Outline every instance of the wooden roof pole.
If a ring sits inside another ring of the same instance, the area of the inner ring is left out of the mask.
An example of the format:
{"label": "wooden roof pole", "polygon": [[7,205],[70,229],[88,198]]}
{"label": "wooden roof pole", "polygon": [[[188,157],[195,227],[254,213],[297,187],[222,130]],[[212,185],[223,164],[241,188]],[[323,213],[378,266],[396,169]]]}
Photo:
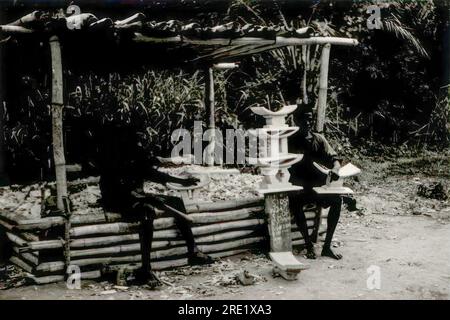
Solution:
{"label": "wooden roof pole", "polygon": [[63,77],[62,72],[61,49],[59,40],[57,36],[51,36],[49,40],[51,55],[52,81],[52,98],[51,102],[52,122],[52,135],[53,153],[55,165],[57,198],[57,206],[59,210],[64,211],[64,201],[63,199],[67,197],[67,185],[65,159],[63,140]]}
{"label": "wooden roof pole", "polygon": [[195,39],[183,38],[180,36],[176,36],[164,38],[159,38],[146,36],[137,32],[134,35],[134,41],[139,42],[166,43],[183,43],[195,45],[223,45],[227,46],[254,45],[272,45],[287,46],[304,45],[325,44],[329,43],[335,45],[354,46],[358,44],[358,40],[354,39],[335,37],[321,37],[299,38],[282,37],[278,36],[274,39],[269,39],[250,37],[246,37],[231,39],[223,38],[201,39]]}
{"label": "wooden roof pole", "polygon": [[216,160],[214,156],[216,145],[215,146],[216,140],[215,131],[216,127],[215,118],[215,103],[214,80],[214,70],[225,70],[232,69],[237,67],[237,63],[216,63],[206,69],[205,92],[205,106],[208,116],[208,125],[209,133],[208,138],[209,144],[205,151],[205,162],[207,166],[213,166]]}
{"label": "wooden roof pole", "polygon": [[329,62],[331,45],[329,43],[324,45],[322,49],[319,81],[319,85],[318,104],[317,111],[316,132],[323,132],[325,120],[326,112],[327,98],[328,82],[328,78]]}
{"label": "wooden roof pole", "polygon": [[214,85],[214,81],[213,68],[209,66],[206,70],[205,91],[205,106],[207,111],[208,119],[208,125],[209,133],[208,140],[209,138],[209,143],[205,151],[205,164],[208,166],[213,166],[214,164],[215,137],[215,106]]}

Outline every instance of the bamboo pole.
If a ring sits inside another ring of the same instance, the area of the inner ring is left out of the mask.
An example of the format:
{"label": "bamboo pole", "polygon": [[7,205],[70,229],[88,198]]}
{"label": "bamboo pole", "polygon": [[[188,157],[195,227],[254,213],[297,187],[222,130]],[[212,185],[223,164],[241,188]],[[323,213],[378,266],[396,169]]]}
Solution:
{"label": "bamboo pole", "polygon": [[[73,259],[72,263],[81,267],[93,265],[103,264],[120,263],[141,262],[141,254],[130,254],[132,255],[120,256],[108,256],[92,258]],[[216,253],[235,249],[264,241],[264,237],[252,237],[223,243],[217,246],[209,245],[199,246],[199,249],[206,253]],[[164,259],[185,255],[187,252],[187,247],[176,247],[165,250],[157,250],[151,252],[152,266],[155,261],[153,260]],[[43,263],[36,267],[36,270],[40,272],[52,272],[63,271],[65,268],[65,263],[62,261],[51,262]]]}
{"label": "bamboo pole", "polygon": [[1,226],[5,229],[11,231],[14,227],[13,225],[1,219],[0,220],[0,226]]}
{"label": "bamboo pole", "polygon": [[247,45],[272,45],[289,46],[304,45],[327,44],[327,43],[335,45],[352,46],[358,45],[358,41],[356,39],[335,37],[321,37],[299,38],[291,37],[293,38],[277,36],[275,40],[252,37],[245,37],[233,39],[221,38],[217,38],[204,40],[200,39],[189,39],[184,37],[178,36],[164,38],[160,38],[145,36],[143,34],[136,32],[133,40],[137,42],[169,43],[185,43],[197,45],[224,45],[228,46]]}
{"label": "bamboo pole", "polygon": [[45,250],[58,249],[63,248],[64,244],[65,241],[61,239],[62,240],[49,240],[37,241],[29,242],[25,245],[23,247],[19,248],[20,252],[37,251]]}
{"label": "bamboo pole", "polygon": [[67,197],[63,197],[64,210],[65,214],[64,229],[64,244],[63,249],[66,267],[67,268],[69,267],[70,263],[70,237],[71,221],[70,223],[71,217],[71,212],[69,200]]}
{"label": "bamboo pole", "polygon": [[[64,281],[65,279],[65,275],[59,275],[39,276],[31,275],[29,278],[34,281],[35,284],[46,284],[55,282]],[[101,271],[99,270],[95,270],[91,271],[81,272],[81,276],[80,274],[81,279],[93,279],[100,278],[101,276]]]}
{"label": "bamboo pole", "polygon": [[19,236],[28,242],[33,241],[39,241],[39,235],[27,232],[21,232],[17,233]]}
{"label": "bamboo pole", "polygon": [[49,272],[53,272],[64,271],[65,269],[65,262],[63,261],[55,261],[51,262],[46,262],[42,263],[35,268],[35,271],[39,273]]}
{"label": "bamboo pole", "polygon": [[215,138],[215,107],[214,84],[214,75],[213,68],[209,67],[206,71],[205,92],[205,106],[207,111],[208,117],[208,128],[210,131],[209,139],[209,143],[206,150],[205,161],[207,166],[214,166]]}
{"label": "bamboo pole", "polygon": [[[104,236],[95,236],[99,234],[93,234],[94,237],[90,238],[71,239],[70,245],[72,249],[88,248],[93,247],[101,247],[121,244],[139,241],[139,236],[138,233]],[[46,250],[62,248],[64,245],[64,240],[42,240],[25,242],[20,238],[21,252]],[[254,232],[256,230],[250,229],[240,230],[197,237],[196,240],[198,243],[219,241],[232,238],[233,236],[237,237],[246,235]],[[179,244],[177,241],[164,239],[159,241],[153,241],[153,247],[155,248],[160,245],[165,246],[175,245]],[[308,227],[313,227],[315,224],[315,212],[305,212]],[[168,232],[155,234],[159,237],[166,235],[171,236],[179,235],[175,229],[169,229]],[[297,231],[298,229],[295,223],[291,221],[291,231]],[[235,222],[249,220],[251,219],[249,219],[235,221]],[[325,214],[322,218],[327,218]],[[246,225],[238,224],[242,227]],[[10,233],[15,237],[15,234]]]}
{"label": "bamboo pole", "polygon": [[193,219],[194,223],[201,224],[205,224],[223,222],[235,220],[241,220],[251,218],[257,216],[263,212],[264,208],[263,206],[254,206],[256,207],[244,208],[231,211],[208,213],[194,213],[189,215]]}
{"label": "bamboo pole", "polygon": [[238,64],[236,63],[216,63],[211,67],[215,70],[228,70],[233,69],[238,67]]}
{"label": "bamboo pole", "polygon": [[[87,238],[71,239],[70,244],[70,248],[75,249],[109,246],[139,241],[139,235],[136,233],[132,234],[128,234],[105,236],[96,236],[95,233],[93,238]],[[63,239],[55,240],[39,240],[34,237],[28,238],[26,242],[21,238],[10,232],[10,236],[17,237],[16,243],[20,246],[20,252],[36,251],[62,248],[65,242]],[[240,230],[223,233],[214,234],[209,236],[201,236],[196,239],[197,243],[212,242],[224,240],[247,235],[255,231],[250,229],[248,230]],[[229,216],[230,220],[233,218],[239,218],[239,221],[244,221],[240,218],[247,220],[254,217],[251,213],[253,209],[257,211],[259,207],[236,210],[232,216],[227,213],[217,213],[217,216],[211,216],[216,218],[220,218]],[[182,244],[184,240],[179,241],[171,240],[153,241],[153,248]],[[314,226],[315,212],[305,212],[308,227]],[[295,221],[291,220],[291,230],[294,232],[298,230]],[[203,214],[193,214],[190,216],[199,215],[194,219],[199,221],[204,218]],[[213,219],[210,221],[201,221],[207,223],[215,223],[222,220],[217,220]],[[171,223],[164,226],[172,227],[175,225]],[[173,219],[171,218],[161,218],[154,221],[166,219]],[[170,231],[171,236],[177,231]],[[326,213],[321,218],[327,218]],[[20,234],[24,235],[25,233]]]}
{"label": "bamboo pole", "polygon": [[138,243],[119,245],[117,245],[109,247],[92,249],[82,250],[72,250],[71,253],[71,258],[90,256],[109,255],[132,252],[139,252],[140,250],[140,244],[138,241]]}
{"label": "bamboo pole", "polygon": [[49,217],[38,219],[29,219],[25,220],[25,219],[19,221],[19,223],[14,227],[18,230],[46,230],[55,227],[64,225],[65,221],[64,217],[56,216],[58,217]]}
{"label": "bamboo pole", "polygon": [[[52,217],[49,217],[33,219],[25,219],[17,220],[17,225],[14,227],[19,230],[45,230],[50,228],[64,225],[66,219],[62,216],[56,216]],[[106,215],[102,214],[82,215],[71,215],[70,221],[72,225],[96,224],[96,223],[121,221],[123,217],[119,214],[113,213],[109,213]]]}
{"label": "bamboo pole", "polygon": [[263,204],[263,197],[254,197],[256,198],[239,199],[229,200],[214,202],[201,202],[187,206],[187,213],[208,212],[221,211],[231,209],[237,209],[245,207],[255,206]]}
{"label": "bamboo pole", "polygon": [[327,98],[328,82],[328,78],[329,62],[331,45],[329,44],[325,44],[322,50],[320,72],[319,85],[318,104],[317,113],[316,132],[323,132],[325,120],[326,112]]}
{"label": "bamboo pole", "polygon": [[139,242],[139,234],[135,233],[136,234],[129,234],[113,236],[97,237],[93,238],[77,239],[72,239],[71,244],[71,248],[75,249],[93,247],[104,246],[115,245],[119,243],[128,242]]}
{"label": "bamboo pole", "polygon": [[[301,237],[296,237],[292,239],[292,243],[293,247],[295,245],[304,245],[305,243],[304,239],[300,236]],[[320,236],[326,233],[326,230],[322,231],[320,231],[319,234]]]}
{"label": "bamboo pole", "polygon": [[5,210],[1,210],[3,211],[0,211],[0,221],[3,221],[9,224],[17,225],[17,217],[18,216],[17,212],[13,212]]}
{"label": "bamboo pole", "polygon": [[[197,213],[189,214],[190,220],[195,224],[205,224],[218,223],[237,220],[242,220],[254,217],[262,216],[263,208],[261,205],[256,207],[246,208],[231,211],[208,213]],[[175,219],[171,217],[169,218],[161,218],[155,219],[154,224],[154,230],[165,229],[175,227]]]}
{"label": "bamboo pole", "polygon": [[[203,235],[210,234],[227,230],[253,228],[265,224],[265,219],[249,219],[247,220],[226,222],[224,223],[218,223],[209,225],[193,227],[192,232],[194,236],[198,236]],[[154,238],[157,239],[159,238],[162,239],[174,237],[179,237],[179,231],[176,229],[171,229],[167,230],[158,231],[154,232]]]}
{"label": "bamboo pole", "polygon": [[[194,223],[201,223],[220,222],[220,219],[238,220],[233,216],[244,216],[248,213],[252,213],[263,210],[261,198],[250,198],[216,202],[211,202],[197,203],[186,207],[187,211],[192,218]],[[14,228],[21,230],[45,230],[50,228],[64,225],[66,219],[62,216],[49,217],[34,219],[14,219],[13,215],[2,212],[0,217],[6,217],[5,226],[13,227],[7,222],[15,223]],[[70,220],[72,225],[87,225],[99,223],[104,223],[119,222],[123,220],[121,215],[117,213],[105,213],[107,214],[79,215],[72,215]],[[159,229],[170,223],[169,221],[173,221],[173,218],[159,218],[155,220],[155,229]],[[225,212],[217,212],[215,211],[230,210]]]}
{"label": "bamboo pole", "polygon": [[111,234],[115,234],[135,232],[139,225],[139,223],[135,223],[117,222],[119,223],[114,223],[94,225],[90,225],[77,227],[73,227],[70,231],[70,235],[73,237],[78,237],[82,236],[96,234],[94,235]]}
{"label": "bamboo pole", "polygon": [[[5,137],[6,119],[5,114],[6,110],[2,107],[0,110],[0,186],[9,185],[9,176],[6,170],[6,143]],[[5,81],[6,77],[6,73],[1,70],[0,75],[0,101],[5,101],[6,97],[5,98],[6,85]],[[5,54],[5,46],[1,44],[0,51],[0,61],[4,61],[3,58]],[[4,13],[0,11],[0,22],[4,17]]]}
{"label": "bamboo pole", "polygon": [[57,206],[59,210],[64,211],[63,197],[67,197],[67,185],[64,150],[63,139],[63,80],[61,54],[61,49],[58,37],[56,36],[51,36],[49,41],[51,54],[52,78],[52,129],[53,154],[54,158],[56,175],[57,197]]}
{"label": "bamboo pole", "polygon": [[[85,239],[83,239],[83,243],[78,243],[74,246],[75,239],[71,244],[72,248],[80,249],[92,247],[98,247],[102,244],[105,249],[114,246],[120,245],[132,241],[139,244],[139,238],[138,234],[134,234],[130,235],[125,235],[104,237]],[[255,234],[257,230],[251,229],[246,230],[239,230],[220,233],[216,234],[197,237],[195,238],[196,244],[202,244],[236,239]],[[180,245],[187,245],[184,239],[179,240],[161,240],[152,242],[152,249],[157,249]],[[85,250],[85,255],[89,251]]]}
{"label": "bamboo pole", "polygon": [[16,247],[13,250],[16,254],[19,257],[25,262],[33,266],[37,266],[39,263],[39,259],[37,256],[33,255],[30,253],[19,253]]}
{"label": "bamboo pole", "polygon": [[[253,238],[248,238],[225,242],[217,244],[203,245],[198,246],[201,251],[208,254],[215,252],[221,252],[226,251],[232,249],[243,247],[248,245],[258,243],[264,241],[264,237],[251,237]],[[184,245],[183,247],[178,247],[172,248],[165,250],[159,250],[151,252],[151,258],[155,260],[173,257],[187,254],[187,249]]]}
{"label": "bamboo pole", "polygon": [[[249,238],[254,238],[257,233],[255,230],[240,230],[236,231],[228,232],[218,234],[195,238],[197,245],[206,246],[217,249],[214,251],[219,251],[222,245],[231,241],[236,241],[240,240],[245,241]],[[140,252],[140,245],[139,240],[135,242],[126,244],[116,243],[109,243],[107,247],[74,250],[72,246],[71,254],[71,258],[106,255],[110,255],[133,252]],[[152,242],[152,250],[156,251],[159,249],[165,249],[180,246],[186,248],[186,244],[185,240],[175,240],[173,241],[156,241]],[[96,240],[94,237],[89,240]]]}
{"label": "bamboo pole", "polygon": [[[70,230],[70,235],[74,237],[78,237],[90,235],[102,235],[111,234],[134,233],[139,225],[139,223],[127,223],[122,222],[118,223],[105,224],[75,227]],[[192,230],[194,235],[201,235],[236,228],[245,228],[264,224],[264,219],[247,219],[245,220],[231,221],[227,222],[193,227]],[[165,238],[177,238],[180,232],[176,229],[168,229],[166,230],[161,230],[154,232],[154,239]]]}
{"label": "bamboo pole", "polygon": [[227,250],[246,246],[252,244],[259,243],[265,240],[265,238],[263,237],[250,237],[252,238],[247,238],[226,242],[214,244],[204,245],[199,245],[199,249],[203,252],[208,253],[219,252]]}
{"label": "bamboo pole", "polygon": [[257,234],[257,230],[250,229],[248,230],[239,230],[221,233],[210,235],[199,237],[195,239],[197,244],[209,244],[213,242],[217,243],[218,242],[223,242],[227,240],[239,239],[240,238],[246,237],[251,235],[253,236],[256,232]]}
{"label": "bamboo pole", "polygon": [[10,261],[14,264],[18,266],[27,272],[32,273],[34,270],[34,268],[27,263],[25,262],[20,258],[16,256],[12,256],[10,259]]}
{"label": "bamboo pole", "polygon": [[[223,250],[236,254],[247,250],[241,249],[227,250],[249,245],[259,243],[265,239],[264,237],[252,237],[254,238],[249,238],[234,240],[217,244],[204,245],[200,246],[200,249],[207,253],[211,253],[212,256],[220,256]],[[140,255],[130,255],[122,257],[105,257],[74,260],[72,262],[78,265],[83,266],[108,263],[119,263],[140,262]],[[152,259],[169,258],[178,255],[185,254],[186,249],[184,246],[180,248],[171,248],[167,250],[155,250],[152,254]],[[36,267],[36,271],[42,273],[64,271],[65,265],[64,261],[51,262],[43,263]],[[293,245],[304,244],[300,234],[300,233],[293,233]],[[32,271],[33,268],[18,258],[15,258],[21,261],[11,261],[24,268],[26,268]],[[178,260],[171,260],[163,262],[163,264],[167,264],[167,267],[171,267],[178,266]],[[158,265],[159,262],[152,262],[152,266]],[[155,267],[154,270],[159,269],[159,267]],[[215,252],[220,251],[216,254],[210,252]],[[186,259],[183,265],[187,263]],[[324,234],[323,230],[320,234]],[[136,243],[136,249],[138,247]]]}
{"label": "bamboo pole", "polygon": [[34,283],[39,285],[43,284],[47,284],[57,282],[63,281],[65,277],[64,275],[54,275],[46,276],[38,277],[40,276],[31,275],[30,278]]}
{"label": "bamboo pole", "polygon": [[[72,252],[76,251],[80,251],[86,248],[108,248],[109,246],[113,246],[134,243],[139,243],[139,236],[136,232],[135,234],[129,234],[113,236],[98,237],[82,239],[72,239],[70,244]],[[239,230],[198,237],[195,239],[198,244],[224,241],[227,240],[240,238],[255,234],[256,230],[250,229]],[[48,240],[46,241],[30,242],[25,246],[19,248],[19,252],[24,252],[45,250],[52,249],[58,249],[63,247],[63,240]],[[182,240],[161,240],[152,242],[152,249],[166,248],[172,246],[185,245],[185,240],[181,239]]]}
{"label": "bamboo pole", "polygon": [[18,236],[10,232],[6,232],[6,234],[9,240],[14,244],[18,246],[26,246],[27,242]]}

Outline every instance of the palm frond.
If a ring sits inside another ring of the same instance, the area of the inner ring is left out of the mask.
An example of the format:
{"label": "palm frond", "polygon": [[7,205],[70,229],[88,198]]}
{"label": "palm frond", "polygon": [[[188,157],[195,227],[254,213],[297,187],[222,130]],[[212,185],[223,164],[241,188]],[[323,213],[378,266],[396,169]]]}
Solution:
{"label": "palm frond", "polygon": [[391,15],[391,17],[382,20],[381,29],[394,34],[397,38],[402,39],[406,41],[421,55],[426,58],[429,58],[429,55],[425,48],[422,45],[418,38],[412,34],[412,32],[405,27],[395,15]]}

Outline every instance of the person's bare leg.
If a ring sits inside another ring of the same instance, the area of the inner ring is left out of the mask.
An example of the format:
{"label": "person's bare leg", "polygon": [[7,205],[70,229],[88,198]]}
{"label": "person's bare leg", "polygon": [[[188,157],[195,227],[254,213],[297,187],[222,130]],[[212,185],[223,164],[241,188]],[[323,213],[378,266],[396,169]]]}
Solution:
{"label": "person's bare leg", "polygon": [[144,205],[142,211],[141,222],[139,231],[139,235],[141,251],[141,255],[142,267],[137,273],[138,281],[142,281],[149,285],[152,288],[156,288],[162,284],[152,271],[151,268],[151,249],[153,237],[153,223],[155,215],[154,210],[150,207]]}
{"label": "person's bare leg", "polygon": [[311,238],[309,235],[308,230],[306,218],[303,208],[304,204],[304,200],[297,195],[293,195],[289,197],[289,202],[290,210],[293,215],[296,222],[298,228],[305,242],[305,246],[307,251],[306,258],[311,259],[316,259],[316,256]]}
{"label": "person's bare leg", "polygon": [[[192,232],[191,222],[176,214],[171,214],[175,219],[176,224],[187,244],[188,256],[189,264],[206,264],[213,263],[214,259],[200,251],[197,246]],[[166,204],[183,213],[186,213],[186,209],[184,203],[182,199],[178,197],[165,197]]]}
{"label": "person's bare leg", "polygon": [[331,242],[333,238],[334,233],[340,217],[341,208],[342,204],[342,199],[340,196],[338,196],[326,200],[329,201],[330,207],[327,220],[327,231],[325,240],[321,254],[322,256],[326,256],[338,260],[342,258],[342,255],[334,253],[331,249]]}

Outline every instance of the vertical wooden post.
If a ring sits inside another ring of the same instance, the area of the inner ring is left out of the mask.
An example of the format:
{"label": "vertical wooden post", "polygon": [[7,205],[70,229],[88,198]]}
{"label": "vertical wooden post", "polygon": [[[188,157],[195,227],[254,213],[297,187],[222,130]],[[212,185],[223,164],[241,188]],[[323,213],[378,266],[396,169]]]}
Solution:
{"label": "vertical wooden post", "polygon": [[[4,92],[6,86],[4,81],[5,79],[5,74],[1,68],[1,64],[4,63],[3,58],[4,51],[4,47],[2,44],[0,47],[0,186],[9,184],[8,176],[6,170],[5,157],[4,134],[5,124],[3,120],[4,116],[4,109],[3,102],[5,97]],[[3,25],[6,20],[6,14],[4,10],[0,10],[0,24]]]}
{"label": "vertical wooden post", "polygon": [[210,129],[209,142],[208,148],[206,151],[205,161],[208,166],[214,166],[215,137],[215,106],[214,85],[214,81],[213,68],[209,67],[206,71],[205,92],[205,105],[207,110],[208,118],[208,129]]}
{"label": "vertical wooden post", "polygon": [[328,79],[329,61],[331,45],[329,44],[325,44],[322,50],[320,71],[319,86],[318,104],[317,113],[316,132],[322,132],[324,128],[325,117],[326,113],[327,96],[328,84]]}
{"label": "vertical wooden post", "polygon": [[68,198],[64,196],[63,201],[65,215],[64,232],[64,244],[63,248],[64,258],[66,269],[69,267],[71,259],[70,256],[70,240],[71,218],[71,211],[70,202]]}
{"label": "vertical wooden post", "polygon": [[[4,91],[5,87],[4,80],[5,76],[0,67],[0,186],[7,185],[9,181],[6,170],[5,160],[4,147],[4,133],[5,125],[3,120],[4,118],[4,108],[3,104],[4,98]],[[4,46],[2,45],[0,48],[0,63],[2,63]],[[1,17],[2,13],[0,13],[0,21],[2,21]]]}
{"label": "vertical wooden post", "polygon": [[292,251],[291,224],[291,216],[289,206],[289,199],[287,193],[269,193],[265,195],[265,211],[267,216],[270,241],[270,252],[281,252]]}
{"label": "vertical wooden post", "polygon": [[63,138],[63,82],[62,67],[60,41],[57,36],[51,36],[49,40],[50,45],[52,74],[52,98],[51,102],[52,120],[52,135],[53,153],[55,165],[57,197],[57,208],[64,212],[64,205],[63,198],[67,197],[67,190],[66,171]]}

